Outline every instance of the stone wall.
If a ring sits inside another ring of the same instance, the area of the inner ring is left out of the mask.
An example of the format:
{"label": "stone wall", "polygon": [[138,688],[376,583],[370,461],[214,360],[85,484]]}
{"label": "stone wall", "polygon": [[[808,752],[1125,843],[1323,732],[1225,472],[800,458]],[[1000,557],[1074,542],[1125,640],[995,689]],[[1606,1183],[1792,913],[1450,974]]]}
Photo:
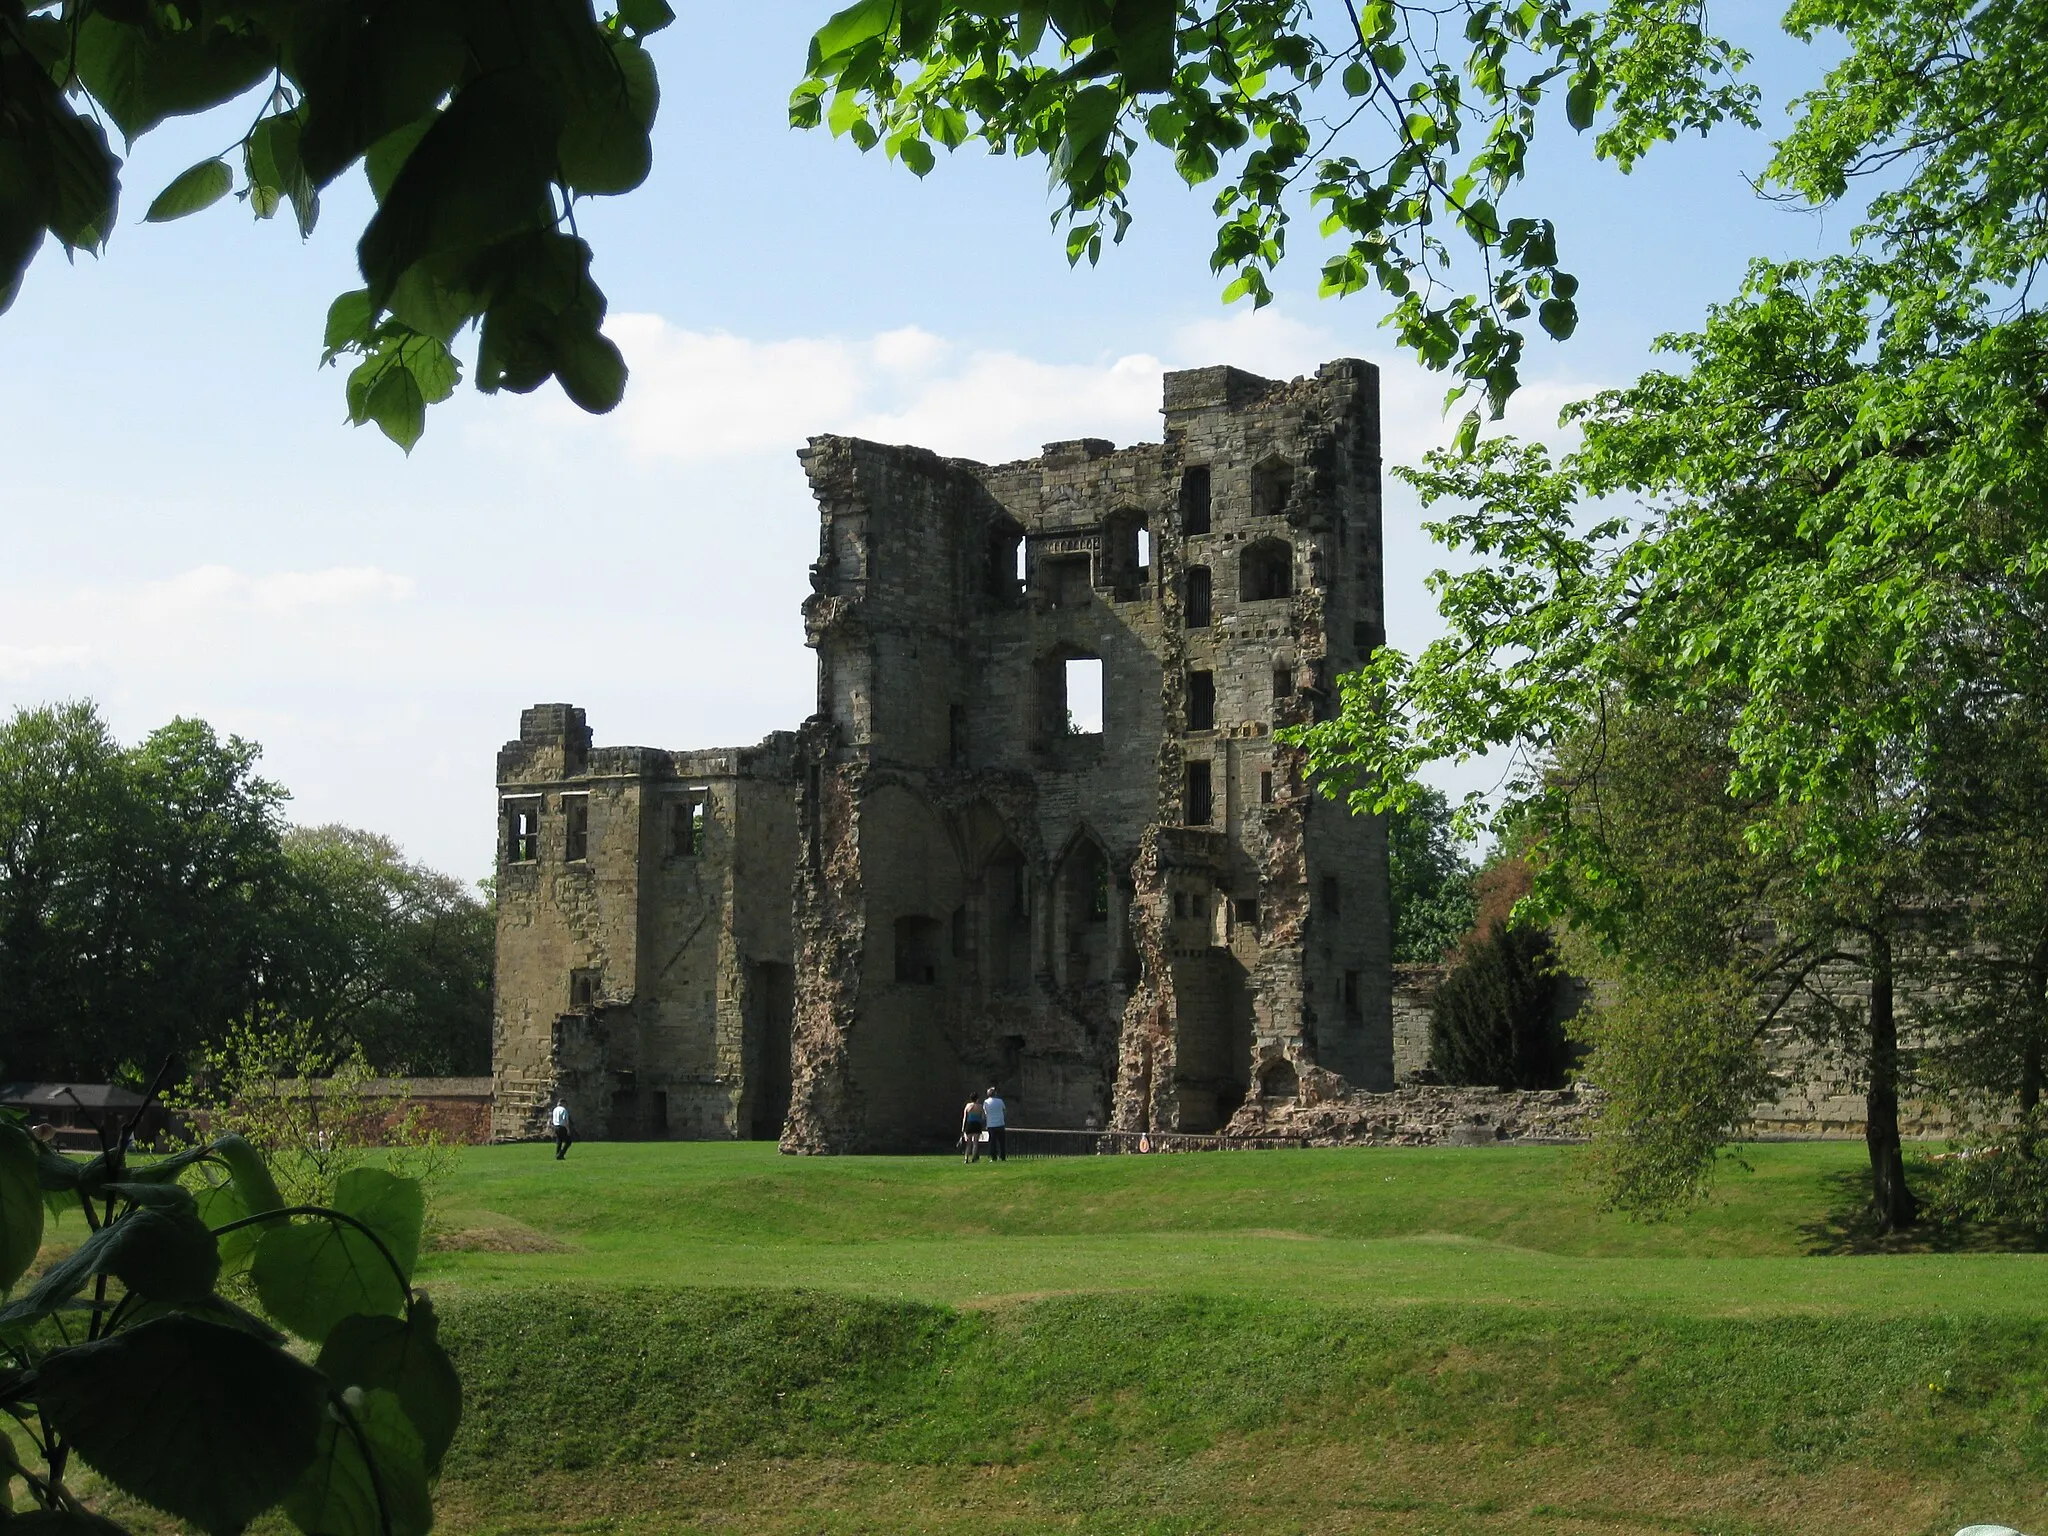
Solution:
{"label": "stone wall", "polygon": [[1382,1093],[1363,1092],[1337,1084],[1306,1091],[1291,1099],[1261,1099],[1248,1102],[1231,1120],[1226,1135],[1245,1141],[1280,1140],[1309,1145],[1491,1145],[1503,1142],[1572,1142],[1586,1139],[1588,1121],[1598,1103],[1591,1090],[1525,1091],[1413,1085]]}
{"label": "stone wall", "polygon": [[[1384,842],[1377,820],[1351,818],[1307,790],[1298,754],[1273,743],[1275,727],[1310,720],[1329,702],[1332,674],[1379,643],[1381,592],[1376,374],[1363,363],[1338,363],[1288,385],[1221,368],[1167,376],[1165,442],[1119,449],[1097,439],[1051,444],[1038,458],[992,468],[854,440],[818,437],[803,456],[823,522],[806,627],[819,656],[820,714],[806,725],[794,1106],[783,1145],[797,1151],[950,1144],[964,1099],[996,1084],[1021,1124],[1214,1131],[1252,1094],[1322,1065],[1376,1086],[1392,1085]],[[1069,696],[1099,668],[1101,722]]]}

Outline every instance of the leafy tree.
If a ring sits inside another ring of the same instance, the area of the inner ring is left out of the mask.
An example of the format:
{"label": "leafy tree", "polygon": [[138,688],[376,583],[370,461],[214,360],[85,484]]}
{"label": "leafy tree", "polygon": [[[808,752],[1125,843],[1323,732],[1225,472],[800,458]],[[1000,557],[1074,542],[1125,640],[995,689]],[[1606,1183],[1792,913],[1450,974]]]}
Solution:
{"label": "leafy tree", "polygon": [[100,1027],[93,1004],[123,916],[112,890],[127,832],[137,812],[119,747],[89,704],[79,702],[19,712],[0,726],[0,1042],[8,1068],[36,1072],[65,1058],[62,1053]]}
{"label": "leafy tree", "polygon": [[490,911],[452,880],[408,861],[388,840],[338,827],[287,832],[284,789],[258,775],[259,747],[191,720],[174,721],[129,750],[116,743],[89,703],[21,710],[0,725],[0,1051],[11,1074],[97,1080],[126,1064],[179,1054],[195,1062],[239,1023],[274,1013],[308,1019],[343,1059],[359,1049],[375,1069],[397,1073],[476,1072],[486,1065],[492,933]]}
{"label": "leafy tree", "polygon": [[46,233],[67,252],[99,252],[112,232],[122,189],[104,123],[130,143],[170,117],[238,104],[247,126],[226,152],[183,171],[149,204],[148,222],[191,216],[235,193],[258,220],[289,206],[302,237],[319,218],[321,190],[361,161],[379,205],[357,244],[363,288],[337,298],[326,319],[325,361],[357,358],[346,387],[350,420],[372,421],[408,451],[423,429],[425,406],[450,396],[462,370],[450,345],[467,326],[478,328],[474,381],[481,390],[531,391],[552,376],[584,410],[610,410],[624,389],[625,363],[599,329],[606,307],[573,215],[576,198],[629,192],[647,177],[658,92],[654,67],[640,40],[674,19],[666,0],[626,0],[600,22],[587,0],[346,0],[314,6],[251,0],[0,0],[0,312],[10,305]]}
{"label": "leafy tree", "polygon": [[164,1098],[209,1135],[241,1136],[264,1157],[289,1204],[329,1204],[340,1179],[358,1166],[377,1166],[417,1181],[429,1204],[452,1164],[453,1149],[431,1127],[408,1093],[372,1092],[375,1074],[359,1046],[341,1052],[328,1045],[320,1031],[304,1021],[269,1013],[231,1025],[195,1064],[190,1084]]}
{"label": "leafy tree", "polygon": [[283,849],[303,892],[296,937],[296,1008],[329,1041],[350,1041],[379,1069],[399,1075],[473,1075],[489,1071],[494,920],[491,909],[453,878],[406,859],[394,841],[375,833],[333,825],[290,830]]}
{"label": "leafy tree", "polygon": [[1386,817],[1394,961],[1398,963],[1435,963],[1472,930],[1476,911],[1472,869],[1455,832],[1450,804],[1442,791],[1423,785],[1407,803]]}
{"label": "leafy tree", "polygon": [[1556,1015],[1557,979],[1552,941],[1542,929],[1495,924],[1469,941],[1438,989],[1432,1005],[1429,1066],[1447,1084],[1546,1090],[1563,1086],[1569,1063],[1567,1043]]}
{"label": "leafy tree", "polygon": [[[330,1205],[286,1205],[260,1155],[233,1135],[163,1160],[132,1160],[117,1141],[92,1161],[77,1162],[40,1147],[18,1124],[0,1121],[0,1293],[10,1292],[34,1262],[44,1233],[45,1205],[79,1207],[90,1235],[0,1310],[0,1407],[20,1428],[0,1463],[0,1496],[11,1509],[19,1481],[30,1506],[4,1522],[33,1530],[121,1533],[123,1526],[86,1508],[66,1481],[75,1457],[115,1487],[207,1533],[235,1533],[274,1507],[310,1536],[423,1536],[432,1524],[431,1488],[461,1416],[461,1383],[439,1342],[431,1304],[409,1284],[421,1242],[422,1199],[415,1182],[363,1167],[337,1180]],[[241,1274],[267,1319],[220,1294],[223,1279]]]}
{"label": "leafy tree", "polygon": [[1364,0],[1339,12],[1294,0],[1057,0],[1050,4],[971,3],[967,0],[857,0],[818,30],[789,112],[795,126],[824,126],[927,175],[935,152],[979,139],[991,152],[1045,160],[1070,261],[1093,260],[1130,225],[1134,156],[1150,140],[1190,185],[1222,178],[1212,269],[1231,274],[1224,298],[1271,299],[1267,276],[1285,255],[1292,195],[1303,185],[1336,247],[1322,268],[1322,292],[1344,295],[1375,286],[1390,298],[1399,341],[1431,367],[1455,370],[1454,398],[1477,385],[1497,414],[1514,387],[1528,319],[1559,340],[1575,328],[1577,281],[1563,268],[1554,221],[1505,209],[1524,177],[1546,97],[1563,96],[1566,120],[1581,134],[1600,124],[1593,152],[1626,170],[1654,143],[1731,118],[1754,124],[1754,93],[1732,79],[1746,56],[1704,29],[1704,7],[1689,0],[1620,0],[1582,12],[1562,0],[1461,0],[1447,9],[1393,0]]}
{"label": "leafy tree", "polygon": [[122,1060],[155,1059],[193,1047],[223,1021],[246,1014],[281,969],[278,914],[289,900],[289,879],[280,848],[282,790],[255,774],[258,748],[233,736],[222,742],[202,721],[174,721],[128,751],[117,746],[88,703],[19,711],[0,728],[0,1000],[0,1028],[10,1070],[27,1075],[97,1077]]}

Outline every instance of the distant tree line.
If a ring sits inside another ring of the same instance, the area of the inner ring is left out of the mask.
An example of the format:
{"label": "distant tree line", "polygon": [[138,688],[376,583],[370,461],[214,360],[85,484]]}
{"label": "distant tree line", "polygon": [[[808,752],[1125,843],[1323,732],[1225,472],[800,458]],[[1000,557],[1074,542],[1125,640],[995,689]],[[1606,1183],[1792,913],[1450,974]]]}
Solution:
{"label": "distant tree line", "polygon": [[328,1046],[391,1074],[470,1074],[488,1071],[493,918],[489,905],[457,880],[408,860],[388,837],[344,827],[292,828],[285,819],[286,789],[258,774],[260,746],[192,719],[175,719],[132,747],[119,744],[89,701],[22,709],[0,725],[0,1074],[13,1079],[94,1080],[151,1072],[173,1053],[196,1065],[239,1024],[262,1017],[301,1020]]}

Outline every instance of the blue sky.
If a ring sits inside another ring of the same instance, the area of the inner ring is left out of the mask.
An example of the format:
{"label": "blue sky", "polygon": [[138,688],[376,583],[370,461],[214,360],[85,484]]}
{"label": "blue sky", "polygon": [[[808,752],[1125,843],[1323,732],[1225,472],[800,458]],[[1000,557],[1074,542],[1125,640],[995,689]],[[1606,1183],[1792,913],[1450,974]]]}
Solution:
{"label": "blue sky", "polygon": [[[106,256],[69,265],[47,248],[0,328],[0,708],[90,694],[125,740],[184,713],[263,742],[267,770],[292,790],[294,819],[372,826],[435,865],[476,878],[491,862],[493,754],[527,703],[566,699],[586,706],[600,742],[688,747],[741,743],[798,722],[813,705],[812,670],[798,618],[817,522],[793,454],[808,433],[844,430],[986,459],[1020,456],[1057,437],[1156,438],[1160,370],[1223,361],[1283,377],[1343,354],[1381,362],[1388,458],[1411,459],[1440,439],[1443,381],[1393,357],[1373,299],[1316,300],[1313,220],[1296,223],[1294,261],[1266,312],[1223,306],[1208,267],[1207,194],[1185,191],[1162,160],[1140,163],[1137,225],[1098,268],[1069,269],[1052,231],[1041,166],[962,152],[924,181],[820,133],[791,133],[783,105],[826,4],[705,5],[676,0],[682,22],[653,41],[664,84],[653,177],[638,193],[579,210],[634,378],[617,414],[585,418],[550,387],[529,399],[458,393],[409,460],[374,432],[343,425],[340,375],[316,368],[326,302],[356,283],[352,251],[369,199],[355,176],[331,190],[315,237],[302,245],[286,219],[258,226],[233,202],[169,227],[139,224],[151,195],[180,170],[239,135],[221,119],[175,122],[139,145],[124,174],[124,217]],[[1541,431],[1564,401],[1641,372],[1652,340],[1733,291],[1751,254],[1800,255],[1840,245],[1848,220],[1759,202],[1743,179],[1767,158],[1767,138],[1735,131],[1664,147],[1624,178],[1560,126],[1519,208],[1557,218],[1565,262],[1581,276],[1581,328],[1569,344],[1533,343],[1515,424]],[[1437,562],[1408,496],[1389,486],[1389,639],[1410,649],[1434,633],[1423,577]],[[1750,73],[1774,108],[1815,79],[1819,61],[1775,30],[1773,9],[1746,3],[1713,19],[1759,55]],[[1444,774],[1459,789],[1485,780],[1471,768]]]}

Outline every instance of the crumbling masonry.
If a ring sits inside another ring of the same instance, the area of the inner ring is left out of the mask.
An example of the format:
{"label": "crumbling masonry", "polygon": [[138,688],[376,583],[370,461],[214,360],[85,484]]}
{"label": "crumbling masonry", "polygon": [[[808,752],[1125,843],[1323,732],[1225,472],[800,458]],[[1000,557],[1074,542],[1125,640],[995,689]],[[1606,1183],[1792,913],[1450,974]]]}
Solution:
{"label": "crumbling masonry", "polygon": [[951,1142],[964,1099],[997,1083],[1019,1124],[1213,1131],[1247,1103],[1293,1099],[1306,1081],[1392,1087],[1391,977],[1383,832],[1310,791],[1299,756],[1272,733],[1331,708],[1333,679],[1383,638],[1377,371],[1348,359],[1286,384],[1219,367],[1166,375],[1164,441],[1122,449],[1088,438],[997,468],[843,437],[816,437],[801,456],[823,517],[805,629],[818,658],[818,711],[798,730],[741,750],[594,749],[580,709],[537,705],[500,754],[495,1134],[533,1135],[556,1095],[599,1137],[778,1137],[793,1152],[907,1149]]}

